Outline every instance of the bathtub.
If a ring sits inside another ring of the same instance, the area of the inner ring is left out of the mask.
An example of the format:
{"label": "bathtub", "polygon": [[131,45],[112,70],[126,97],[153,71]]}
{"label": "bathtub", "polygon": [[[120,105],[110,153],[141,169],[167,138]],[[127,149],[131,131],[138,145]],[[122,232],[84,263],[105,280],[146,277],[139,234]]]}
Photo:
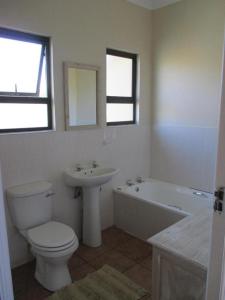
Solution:
{"label": "bathtub", "polygon": [[211,208],[213,204],[213,195],[209,193],[156,180],[150,179],[145,179],[144,182],[129,186],[120,186],[114,189],[114,203],[115,225],[118,227],[135,236],[142,239],[146,239],[152,236],[171,225],[188,216],[203,210]]}

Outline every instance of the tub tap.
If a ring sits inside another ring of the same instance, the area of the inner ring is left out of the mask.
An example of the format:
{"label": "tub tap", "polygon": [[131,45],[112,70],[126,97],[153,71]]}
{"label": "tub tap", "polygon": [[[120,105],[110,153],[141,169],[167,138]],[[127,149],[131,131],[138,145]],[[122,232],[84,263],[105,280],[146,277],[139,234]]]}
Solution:
{"label": "tub tap", "polygon": [[78,172],[84,169],[81,165],[82,164],[76,164],[76,171],[78,171]]}
{"label": "tub tap", "polygon": [[99,166],[97,162],[97,161],[94,160],[92,163],[92,167],[95,168],[97,168]]}
{"label": "tub tap", "polygon": [[139,175],[136,179],[136,182],[139,183],[143,183],[144,181],[144,179],[140,176]]}
{"label": "tub tap", "polygon": [[136,184],[131,180],[129,180],[131,179],[127,180],[126,184],[129,186],[132,186]]}

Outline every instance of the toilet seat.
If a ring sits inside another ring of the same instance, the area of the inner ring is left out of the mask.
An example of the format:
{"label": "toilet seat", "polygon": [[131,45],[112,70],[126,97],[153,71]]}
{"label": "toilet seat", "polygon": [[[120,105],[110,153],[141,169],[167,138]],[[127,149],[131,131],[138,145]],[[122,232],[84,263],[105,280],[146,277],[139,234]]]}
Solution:
{"label": "toilet seat", "polygon": [[28,240],[33,247],[34,248],[40,251],[49,252],[59,252],[67,249],[76,245],[78,246],[78,240],[72,228],[62,223],[52,221],[46,223],[36,227],[28,230],[27,234]]}

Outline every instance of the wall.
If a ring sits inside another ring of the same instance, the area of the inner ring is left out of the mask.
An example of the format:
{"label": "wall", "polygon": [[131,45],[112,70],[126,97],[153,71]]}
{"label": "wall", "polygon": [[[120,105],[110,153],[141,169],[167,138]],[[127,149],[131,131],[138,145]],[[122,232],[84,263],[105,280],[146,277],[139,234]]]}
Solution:
{"label": "wall", "polygon": [[[53,64],[53,75],[56,132],[0,135],[0,157],[5,188],[15,185],[42,179],[52,181],[56,194],[54,198],[54,214],[56,219],[71,225],[79,236],[81,228],[81,203],[73,199],[73,190],[64,185],[62,175],[63,170],[77,162],[95,159],[105,165],[109,165],[120,168],[120,174],[110,183],[104,186],[101,196],[102,228],[108,227],[113,224],[113,213],[112,186],[123,183],[127,178],[133,178],[138,175],[149,176],[150,164],[149,160],[150,146],[150,98],[151,94],[149,80],[142,80],[151,77],[150,65],[151,41],[151,12],[127,3],[123,0],[69,0],[65,1],[57,0],[36,1],[32,0],[0,0],[0,26],[14,28],[26,31],[52,36]],[[105,128],[105,117],[106,82],[105,73],[105,55],[107,47],[138,53],[140,58],[139,65],[139,115],[140,122],[138,126],[122,126],[118,128]],[[92,130],[81,130],[70,132],[64,132],[64,111],[62,61],[71,61],[99,66],[100,70],[99,76],[100,84],[99,89],[101,128]],[[13,265],[18,265],[27,260],[28,256],[27,245],[12,225],[8,215],[8,227],[11,259]],[[111,143],[104,144],[104,137]]]}
{"label": "wall", "polygon": [[153,177],[179,184],[193,187],[201,190],[212,191],[213,187],[217,136],[217,126],[219,105],[220,101],[222,57],[225,13],[223,0],[185,0],[153,12],[153,106],[152,114],[153,118],[152,135],[152,164],[151,173]]}

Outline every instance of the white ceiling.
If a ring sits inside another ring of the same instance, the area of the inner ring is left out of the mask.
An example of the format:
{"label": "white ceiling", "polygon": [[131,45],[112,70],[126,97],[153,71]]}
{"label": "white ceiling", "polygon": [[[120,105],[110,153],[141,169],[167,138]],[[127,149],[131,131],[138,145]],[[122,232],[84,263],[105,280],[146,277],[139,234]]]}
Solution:
{"label": "white ceiling", "polygon": [[146,8],[152,10],[160,8],[164,6],[166,6],[176,2],[181,1],[182,0],[127,0],[127,1],[132,3]]}

